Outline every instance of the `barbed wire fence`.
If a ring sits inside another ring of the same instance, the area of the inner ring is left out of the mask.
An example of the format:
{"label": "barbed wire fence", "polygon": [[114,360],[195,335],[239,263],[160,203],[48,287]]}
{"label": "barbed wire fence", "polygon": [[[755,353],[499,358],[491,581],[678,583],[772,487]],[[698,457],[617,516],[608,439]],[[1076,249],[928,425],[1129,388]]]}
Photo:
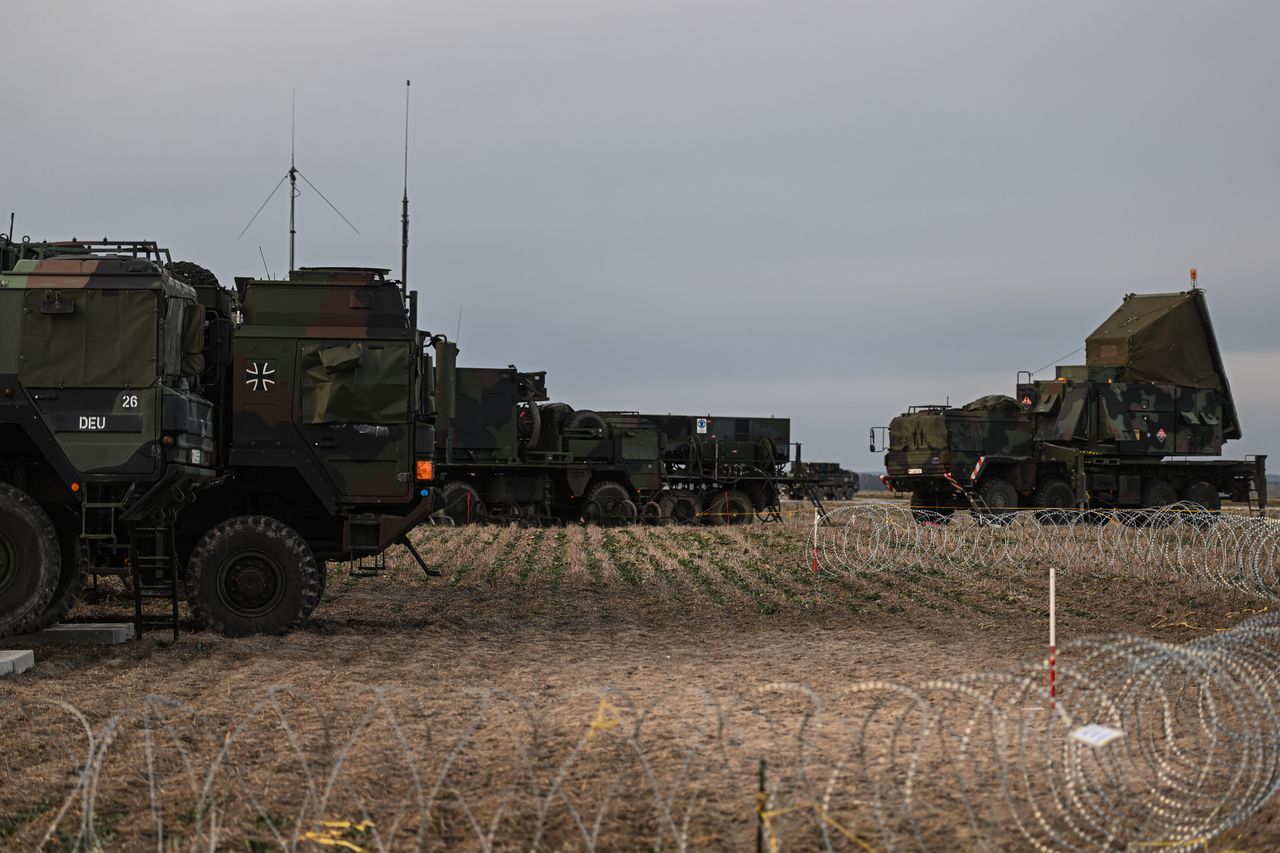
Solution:
{"label": "barbed wire fence", "polygon": [[541,714],[525,699],[498,689],[439,695],[434,704],[405,689],[378,686],[323,700],[293,686],[270,687],[232,721],[210,718],[188,702],[151,695],[96,724],[71,704],[51,699],[0,699],[3,775],[0,785],[0,831],[14,847],[93,850],[98,848],[344,850],[666,849],[869,850],[1002,849],[1201,849],[1263,808],[1280,783],[1280,615],[1264,614],[1223,632],[1179,646],[1126,635],[1081,640],[1063,648],[1060,701],[1046,702],[1044,660],[1015,670],[916,683],[869,681],[818,690],[798,684],[770,684],[733,698],[692,691],[639,701],[617,690],[582,694],[566,709]]}

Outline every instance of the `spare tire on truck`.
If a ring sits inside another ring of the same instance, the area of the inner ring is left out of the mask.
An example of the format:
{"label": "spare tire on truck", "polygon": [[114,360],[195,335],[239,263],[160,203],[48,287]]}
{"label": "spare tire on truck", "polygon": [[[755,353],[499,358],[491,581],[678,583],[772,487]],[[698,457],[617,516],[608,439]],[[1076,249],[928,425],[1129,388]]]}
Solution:
{"label": "spare tire on truck", "polygon": [[607,434],[607,425],[603,417],[594,411],[584,409],[575,411],[564,421],[563,428],[565,432],[574,431],[581,431],[588,432],[599,438],[604,438]]}

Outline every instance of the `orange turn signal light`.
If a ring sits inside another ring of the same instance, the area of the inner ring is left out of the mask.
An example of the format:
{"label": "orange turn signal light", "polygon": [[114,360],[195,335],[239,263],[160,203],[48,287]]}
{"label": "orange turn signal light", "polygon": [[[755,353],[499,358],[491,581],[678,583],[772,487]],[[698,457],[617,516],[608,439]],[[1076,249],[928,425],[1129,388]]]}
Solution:
{"label": "orange turn signal light", "polygon": [[416,480],[433,480],[433,461],[429,460],[418,460],[416,463]]}
{"label": "orange turn signal light", "polygon": [[70,490],[74,493],[78,493],[81,487],[78,482],[72,482],[70,485]]}

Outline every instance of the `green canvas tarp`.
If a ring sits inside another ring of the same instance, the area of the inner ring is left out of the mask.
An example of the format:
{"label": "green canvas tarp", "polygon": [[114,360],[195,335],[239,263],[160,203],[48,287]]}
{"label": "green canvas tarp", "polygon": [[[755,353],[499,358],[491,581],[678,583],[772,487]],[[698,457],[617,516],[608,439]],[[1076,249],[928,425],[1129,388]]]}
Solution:
{"label": "green canvas tarp", "polygon": [[302,391],[303,422],[310,424],[343,423],[379,424],[405,423],[408,419],[409,384],[411,355],[409,346],[401,344],[369,344],[357,342],[341,345],[308,344],[302,347],[303,386]]}
{"label": "green canvas tarp", "polygon": [[1086,363],[1091,367],[1113,367],[1119,369],[1119,381],[1131,383],[1159,383],[1219,391],[1224,401],[1224,425],[1238,437],[1238,421],[1204,296],[1200,289],[1180,293],[1133,294],[1086,339]]}
{"label": "green canvas tarp", "polygon": [[1222,378],[1218,370],[1215,347],[1210,338],[1200,304],[1203,300],[1200,291],[1175,294],[1132,295],[1086,339],[1086,361],[1089,366],[1105,366],[1121,368],[1123,381],[1142,383],[1165,383],[1197,388],[1221,390]]}
{"label": "green canvas tarp", "polygon": [[941,414],[929,413],[912,413],[899,416],[891,420],[889,429],[890,451],[939,450],[945,449],[949,446],[946,420]]}
{"label": "green canvas tarp", "polygon": [[23,312],[18,349],[20,357],[19,378],[30,388],[139,388],[152,386],[157,376],[158,293],[154,290],[32,289],[23,292]]}

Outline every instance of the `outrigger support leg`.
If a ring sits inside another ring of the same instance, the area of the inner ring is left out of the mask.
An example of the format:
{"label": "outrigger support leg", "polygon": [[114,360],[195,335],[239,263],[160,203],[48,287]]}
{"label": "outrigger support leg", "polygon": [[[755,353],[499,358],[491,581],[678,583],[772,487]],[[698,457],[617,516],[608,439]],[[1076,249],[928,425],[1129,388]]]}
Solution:
{"label": "outrigger support leg", "polygon": [[427,577],[441,577],[441,572],[437,570],[429,568],[419,554],[406,535],[402,535],[396,542],[404,547],[414,559]]}

